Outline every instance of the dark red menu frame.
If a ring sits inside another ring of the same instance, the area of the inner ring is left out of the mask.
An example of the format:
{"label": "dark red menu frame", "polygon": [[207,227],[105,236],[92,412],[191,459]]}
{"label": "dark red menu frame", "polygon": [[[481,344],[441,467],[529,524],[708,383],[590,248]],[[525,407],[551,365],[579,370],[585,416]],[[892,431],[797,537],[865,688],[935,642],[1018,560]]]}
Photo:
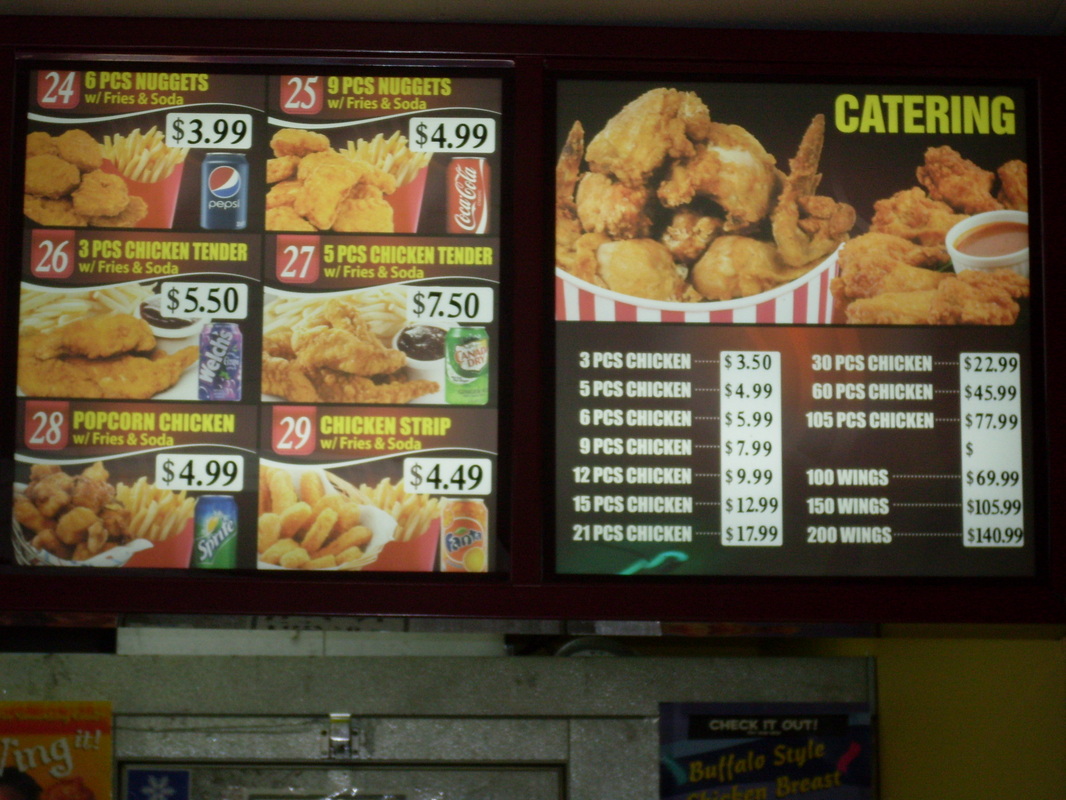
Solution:
{"label": "dark red menu frame", "polygon": [[[647,578],[639,581],[555,576],[552,556],[553,394],[551,287],[554,138],[554,79],[578,73],[607,80],[645,75],[690,75],[708,81],[748,77],[817,82],[840,78],[924,82],[1001,81],[1031,87],[1031,148],[1041,168],[1030,180],[1045,222],[1032,246],[1035,261],[1049,266],[1043,278],[1045,317],[1054,326],[1066,280],[1053,266],[1066,257],[1066,235],[1055,221],[1066,197],[1066,153],[1055,146],[1057,133],[1066,127],[1066,94],[1058,40],[1039,38],[737,32],[705,30],[239,21],[84,19],[8,17],[0,35],[0,103],[7,133],[0,145],[0,177],[10,189],[0,195],[0,243],[12,261],[20,248],[15,133],[21,130],[14,107],[17,62],[21,59],[169,59],[238,66],[334,59],[402,63],[406,59],[444,59],[461,66],[504,60],[513,64],[509,83],[512,139],[504,141],[511,178],[502,200],[505,260],[513,272],[501,303],[511,322],[504,358],[512,368],[500,378],[500,535],[510,546],[510,572],[456,581],[425,575],[276,577],[263,573],[149,572],[142,573],[2,568],[0,603],[13,610],[396,615],[457,617],[762,621],[1060,622],[1066,619],[1066,557],[1055,490],[1066,474],[1055,454],[1064,441],[1052,400],[1066,390],[1066,363],[1056,336],[1037,331],[1034,337],[1033,450],[1038,547],[1036,576],[1012,579],[935,579]],[[4,301],[6,363],[14,364],[18,271],[11,268]],[[7,418],[14,419],[13,369],[8,368],[0,395]],[[10,471],[10,438],[0,461]]]}

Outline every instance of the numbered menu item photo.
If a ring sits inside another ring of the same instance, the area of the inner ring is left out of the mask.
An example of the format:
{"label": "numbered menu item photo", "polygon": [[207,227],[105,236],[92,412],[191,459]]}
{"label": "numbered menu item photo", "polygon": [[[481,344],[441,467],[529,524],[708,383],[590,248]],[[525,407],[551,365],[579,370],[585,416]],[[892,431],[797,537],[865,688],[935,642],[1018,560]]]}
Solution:
{"label": "numbered menu item photo", "polygon": [[1039,331],[1038,307],[1029,300],[1039,287],[1040,265],[1030,263],[1026,87],[601,81],[574,79],[558,82],[555,183],[556,391],[556,570],[568,574],[664,575],[1032,576],[1036,543],[1032,433],[1032,336]]}

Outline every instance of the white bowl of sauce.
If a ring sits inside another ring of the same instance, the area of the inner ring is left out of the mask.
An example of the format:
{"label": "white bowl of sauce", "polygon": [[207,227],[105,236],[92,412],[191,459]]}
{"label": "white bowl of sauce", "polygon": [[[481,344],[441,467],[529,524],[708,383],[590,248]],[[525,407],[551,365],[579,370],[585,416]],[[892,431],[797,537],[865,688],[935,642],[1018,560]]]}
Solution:
{"label": "white bowl of sauce", "polygon": [[947,249],[955,271],[972,270],[986,271],[1009,268],[1025,277],[1029,277],[1029,225],[1027,212],[1011,210],[998,210],[976,214],[950,228],[946,238]]}

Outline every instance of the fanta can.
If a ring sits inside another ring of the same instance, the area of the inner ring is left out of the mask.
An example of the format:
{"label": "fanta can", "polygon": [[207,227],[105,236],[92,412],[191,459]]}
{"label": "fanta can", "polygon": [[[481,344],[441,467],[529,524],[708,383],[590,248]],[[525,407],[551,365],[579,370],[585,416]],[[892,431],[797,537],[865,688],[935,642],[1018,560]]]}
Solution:
{"label": "fanta can", "polygon": [[443,499],[441,505],[440,571],[447,572],[485,573],[488,569],[488,511],[484,501],[473,499]]}

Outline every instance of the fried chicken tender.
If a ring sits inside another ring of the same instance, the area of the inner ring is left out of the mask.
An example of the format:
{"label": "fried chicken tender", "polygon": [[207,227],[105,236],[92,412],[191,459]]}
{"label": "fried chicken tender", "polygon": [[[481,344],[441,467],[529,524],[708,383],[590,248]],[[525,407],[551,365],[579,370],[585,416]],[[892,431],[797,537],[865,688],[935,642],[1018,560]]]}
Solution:
{"label": "fried chicken tender", "polygon": [[293,360],[264,353],[262,361],[262,380],[264,392],[284,398],[290,402],[301,403],[314,403],[319,401],[318,391],[310,376]]}
{"label": "fried chicken tender", "polygon": [[1028,211],[1028,193],[1027,166],[1025,162],[1018,160],[1011,160],[999,167],[997,171],[1000,182],[1000,189],[997,195],[997,199],[1005,208],[1022,211]]}
{"label": "fried chicken tender", "polygon": [[56,199],[25,194],[24,199],[23,209],[26,216],[40,225],[53,226],[81,227],[86,225],[88,219],[75,211],[71,200],[67,196]]}
{"label": "fried chicken tender", "polygon": [[995,175],[964,158],[950,146],[926,149],[924,166],[917,167],[917,179],[928,191],[932,199],[946,202],[955,210],[968,214],[1000,209],[1002,205],[991,195]]}
{"label": "fried chicken tender", "polygon": [[322,151],[329,149],[330,145],[329,139],[323,134],[313,131],[287,128],[278,131],[271,137],[270,146],[276,157],[292,156],[302,157],[310,153]]}
{"label": "fried chicken tender", "polygon": [[101,358],[131,351],[151,351],[157,343],[148,324],[143,320],[128,314],[115,313],[82,318],[37,336],[33,354],[38,359],[52,359],[64,356],[82,356],[88,358]]}
{"label": "fried chicken tender", "polygon": [[790,171],[771,216],[773,235],[783,262],[794,267],[808,265],[829,255],[847,238],[856,220],[854,207],[814,193],[823,177],[817,172],[824,140],[825,116],[820,114],[813,118],[802,140],[795,158],[789,159]]}
{"label": "fried chicken tender", "polygon": [[967,214],[956,214],[948,204],[929,197],[919,186],[896,193],[889,198],[876,201],[874,205],[875,212],[871,226],[872,231],[895,235],[928,246],[943,245],[948,231],[957,223],[967,218]]}
{"label": "fried chicken tender", "polygon": [[635,187],[642,187],[667,158],[687,158],[695,155],[694,142],[706,140],[711,123],[708,108],[695,93],[666,88],[657,88],[649,91],[627,104],[588,144],[586,156],[590,167],[593,171],[612,175],[625,184]]}
{"label": "fried chicken tender", "polygon": [[688,203],[698,196],[707,197],[720,204],[726,213],[725,232],[745,231],[768,215],[779,180],[775,158],[768,153],[757,139],[741,126],[721,123],[708,123],[708,142],[697,145],[694,156],[672,163],[667,179],[658,187],[658,197],[666,207],[677,207]]}
{"label": "fried chicken tender", "polygon": [[335,403],[356,403],[396,405],[405,404],[419,397],[436,392],[440,387],[437,382],[426,380],[400,380],[388,383],[378,384],[366,377],[349,375],[345,373],[324,369],[319,372],[318,392],[322,402]]}
{"label": "fried chicken tender", "polygon": [[71,194],[74,210],[78,213],[88,217],[112,217],[118,215],[126,208],[130,201],[127,185],[122,176],[95,170],[84,175],[76,190]]}
{"label": "fried chicken tender", "polygon": [[625,295],[663,301],[681,301],[686,285],[667,248],[657,241],[649,239],[629,239],[608,242],[599,246],[596,252],[598,267],[598,276],[607,288]]}
{"label": "fried chicken tender", "polygon": [[26,159],[25,168],[24,190],[26,194],[50,198],[59,198],[69,194],[78,186],[81,180],[81,173],[76,166],[53,154],[33,155]]}
{"label": "fried chicken tender", "polygon": [[89,134],[85,131],[80,129],[69,129],[54,139],[59,157],[68,162],[73,164],[84,174],[101,168],[104,159],[102,146]]}
{"label": "fried chicken tender", "polygon": [[613,180],[608,176],[600,173],[590,172],[582,176],[576,190],[576,211],[583,230],[589,232],[605,233],[613,239],[645,238],[650,232],[652,222],[646,210],[650,194],[646,187],[635,188]]}
{"label": "fried chicken tender", "polygon": [[806,273],[806,269],[790,267],[782,260],[777,249],[770,243],[739,235],[725,235],[714,240],[706,252],[693,267],[691,275],[693,286],[706,300],[721,301],[758,294]]}

